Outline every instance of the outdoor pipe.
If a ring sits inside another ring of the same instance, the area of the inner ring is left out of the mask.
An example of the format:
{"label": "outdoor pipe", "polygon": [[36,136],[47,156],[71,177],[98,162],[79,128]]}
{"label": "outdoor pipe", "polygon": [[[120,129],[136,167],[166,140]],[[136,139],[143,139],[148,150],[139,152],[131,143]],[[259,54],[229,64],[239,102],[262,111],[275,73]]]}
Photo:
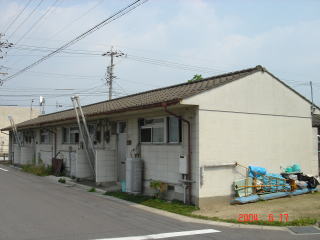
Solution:
{"label": "outdoor pipe", "polygon": [[192,153],[191,134],[191,126],[190,121],[189,121],[178,115],[168,110],[167,107],[168,106],[166,103],[162,103],[162,107],[163,106],[166,113],[180,119],[187,124],[188,130],[188,148],[187,165],[188,171],[187,178],[189,186],[188,189],[188,201],[190,205],[192,202]]}

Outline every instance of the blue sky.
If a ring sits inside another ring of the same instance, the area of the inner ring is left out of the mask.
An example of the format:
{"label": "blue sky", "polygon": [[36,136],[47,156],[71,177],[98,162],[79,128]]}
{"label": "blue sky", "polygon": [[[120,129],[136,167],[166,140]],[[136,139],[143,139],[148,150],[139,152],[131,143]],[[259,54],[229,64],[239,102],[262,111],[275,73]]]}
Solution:
{"label": "blue sky", "polygon": [[[71,105],[70,95],[75,92],[79,92],[83,104],[105,100],[107,96],[103,79],[109,58],[98,56],[112,46],[129,55],[116,61],[115,73],[117,77],[115,87],[115,97],[163,86],[184,82],[191,78],[195,74],[201,74],[206,77],[225,72],[238,70],[260,64],[305,96],[310,97],[309,80],[314,82],[315,101],[319,104],[320,78],[317,70],[320,65],[320,13],[320,1],[314,0],[227,0],[150,0],[129,14],[108,25],[74,45],[71,49],[90,51],[99,54],[94,56],[90,55],[60,54],[47,60],[29,71],[9,81],[0,88],[0,104],[15,104],[29,107],[32,98],[38,104],[38,96],[46,95],[47,103],[46,111],[50,112],[67,108]],[[57,0],[45,0],[30,18],[26,18],[41,0],[33,0],[20,17],[6,32],[6,36],[10,42],[16,43],[46,11],[50,10],[47,16],[13,48],[9,50],[4,60],[0,60],[0,64],[8,67],[7,73],[11,74],[35,61],[45,54],[49,53],[48,48],[57,48],[109,16],[114,12],[130,3],[128,0],[58,0],[54,7],[49,8]],[[25,5],[27,1],[0,0],[0,33],[4,31]],[[81,94],[89,91],[91,96],[81,96]],[[157,64],[150,64],[150,58],[155,59]],[[187,69],[182,69],[181,64],[188,65]],[[38,51],[29,51],[36,46]],[[74,90],[54,90],[69,88]],[[56,103],[63,106],[56,108]],[[19,25],[18,31],[12,34]]]}

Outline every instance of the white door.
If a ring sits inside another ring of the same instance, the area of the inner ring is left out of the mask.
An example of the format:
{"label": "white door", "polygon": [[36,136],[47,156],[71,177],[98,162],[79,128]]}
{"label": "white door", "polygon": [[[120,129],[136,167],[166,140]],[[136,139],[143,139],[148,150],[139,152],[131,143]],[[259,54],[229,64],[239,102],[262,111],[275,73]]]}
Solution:
{"label": "white door", "polygon": [[121,181],[125,181],[126,169],[126,164],[127,144],[127,126],[126,122],[118,122],[117,125],[117,151],[118,171],[118,179],[121,183]]}

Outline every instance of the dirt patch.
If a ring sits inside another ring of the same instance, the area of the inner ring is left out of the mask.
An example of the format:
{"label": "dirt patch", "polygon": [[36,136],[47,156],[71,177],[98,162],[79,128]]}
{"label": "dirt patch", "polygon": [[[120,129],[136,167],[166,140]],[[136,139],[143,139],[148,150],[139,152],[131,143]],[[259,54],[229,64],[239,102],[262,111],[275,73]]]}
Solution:
{"label": "dirt patch", "polygon": [[[288,214],[288,220],[290,221],[302,218],[312,218],[320,220],[320,192],[301,195],[265,201],[261,201],[254,203],[245,204],[241,205],[231,205],[226,201],[222,202],[220,201],[200,210],[193,212],[194,214],[201,215],[209,217],[217,217],[223,219],[239,219],[240,214],[257,214],[259,220],[268,220],[271,213],[274,218],[274,221],[281,221],[281,214]],[[282,215],[282,221],[286,221],[285,220],[286,215]]]}

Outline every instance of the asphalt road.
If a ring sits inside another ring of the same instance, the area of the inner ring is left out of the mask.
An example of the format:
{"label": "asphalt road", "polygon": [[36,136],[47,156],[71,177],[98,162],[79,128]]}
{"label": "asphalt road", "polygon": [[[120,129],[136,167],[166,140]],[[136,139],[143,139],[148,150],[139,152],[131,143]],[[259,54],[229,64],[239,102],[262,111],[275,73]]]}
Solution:
{"label": "asphalt road", "polygon": [[[295,235],[286,231],[243,229],[191,223],[167,217],[139,209],[120,202],[104,198],[96,194],[87,192],[75,187],[68,187],[64,185],[51,182],[47,179],[24,173],[6,166],[0,165],[0,239],[21,240],[55,239],[64,240],[75,239],[79,240],[86,239],[111,239],[128,240],[151,239],[188,239],[205,240],[209,239],[238,240],[268,240],[273,239],[290,240],[303,239],[307,240],[320,239],[320,235]],[[144,236],[134,238],[136,236]]]}

